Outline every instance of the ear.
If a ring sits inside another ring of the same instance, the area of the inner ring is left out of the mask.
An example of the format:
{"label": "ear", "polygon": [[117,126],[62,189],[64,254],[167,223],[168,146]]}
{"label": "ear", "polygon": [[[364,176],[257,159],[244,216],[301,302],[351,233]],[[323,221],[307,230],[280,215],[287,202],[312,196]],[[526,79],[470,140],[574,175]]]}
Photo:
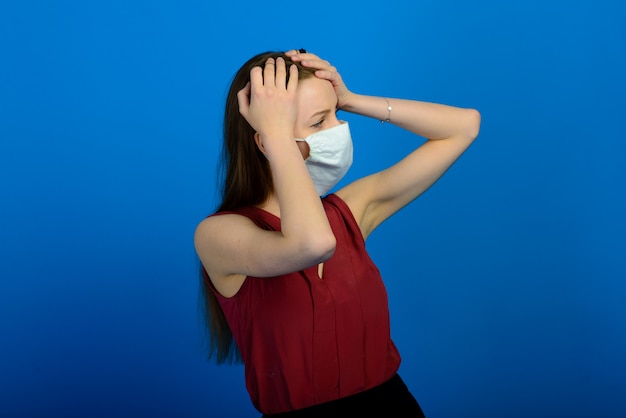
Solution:
{"label": "ear", "polygon": [[255,132],[254,136],[254,140],[257,146],[261,152],[265,155],[266,155],[266,152],[262,143],[262,141],[258,132]]}

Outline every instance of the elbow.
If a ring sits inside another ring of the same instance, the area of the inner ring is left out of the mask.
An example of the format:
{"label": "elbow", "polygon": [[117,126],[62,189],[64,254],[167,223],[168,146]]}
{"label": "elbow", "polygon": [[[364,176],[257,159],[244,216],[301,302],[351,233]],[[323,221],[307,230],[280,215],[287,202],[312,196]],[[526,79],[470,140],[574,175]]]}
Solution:
{"label": "elbow", "polygon": [[321,262],[325,261],[331,258],[335,251],[336,247],[336,239],[333,233],[331,232],[319,238],[316,249],[319,255]]}
{"label": "elbow", "polygon": [[304,245],[306,250],[314,264],[317,264],[325,261],[332,257],[335,251],[336,245],[336,239],[332,232],[322,234],[322,233],[314,234]]}
{"label": "elbow", "polygon": [[467,109],[466,135],[472,142],[478,135],[480,130],[481,120],[481,115],[479,111],[475,109]]}

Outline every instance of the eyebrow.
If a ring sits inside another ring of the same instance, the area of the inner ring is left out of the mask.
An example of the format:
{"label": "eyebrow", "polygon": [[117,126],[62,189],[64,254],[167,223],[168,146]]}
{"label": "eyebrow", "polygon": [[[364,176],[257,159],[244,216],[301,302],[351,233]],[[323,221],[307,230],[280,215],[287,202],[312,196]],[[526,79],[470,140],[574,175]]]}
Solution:
{"label": "eyebrow", "polygon": [[315,113],[309,117],[309,120],[316,118],[318,116],[326,115],[330,113],[332,111],[329,109],[324,109],[326,110],[322,110]]}
{"label": "eyebrow", "polygon": [[[326,109],[317,112],[313,114],[309,117],[309,120],[313,119],[318,116],[325,115],[331,113],[332,109]],[[338,111],[338,102],[335,106],[335,107]]]}

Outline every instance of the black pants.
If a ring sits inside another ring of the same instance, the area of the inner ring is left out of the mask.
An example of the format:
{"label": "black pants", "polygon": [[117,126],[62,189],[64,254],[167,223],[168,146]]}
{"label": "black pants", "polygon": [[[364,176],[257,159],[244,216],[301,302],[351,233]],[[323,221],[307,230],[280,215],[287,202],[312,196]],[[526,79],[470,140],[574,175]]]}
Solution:
{"label": "black pants", "polygon": [[293,418],[336,417],[368,416],[390,418],[421,418],[425,417],[417,401],[410,392],[400,376],[396,374],[392,379],[374,388],[340,399],[294,411],[279,414],[263,415],[263,418]]}

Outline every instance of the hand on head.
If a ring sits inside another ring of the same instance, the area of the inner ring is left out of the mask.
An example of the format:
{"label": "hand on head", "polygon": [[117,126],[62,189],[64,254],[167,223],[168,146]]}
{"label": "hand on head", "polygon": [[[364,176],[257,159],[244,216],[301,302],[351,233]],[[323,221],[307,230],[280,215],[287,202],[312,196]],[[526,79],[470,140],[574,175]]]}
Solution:
{"label": "hand on head", "polygon": [[286,51],[285,55],[294,62],[298,62],[304,67],[312,68],[316,70],[315,75],[316,77],[330,81],[334,89],[338,99],[338,107],[341,109],[347,102],[351,93],[347,88],[336,68],[327,61],[322,59],[316,55],[302,50],[294,50]]}
{"label": "hand on head", "polygon": [[[262,138],[286,135],[293,138],[293,130],[297,114],[296,103],[296,93],[298,81],[298,69],[294,64],[287,70],[285,61],[281,56],[277,58],[268,58],[263,67],[257,66],[250,71],[250,80],[243,89],[238,92],[239,111],[254,129]],[[287,82],[287,71],[289,72],[289,79]]]}

